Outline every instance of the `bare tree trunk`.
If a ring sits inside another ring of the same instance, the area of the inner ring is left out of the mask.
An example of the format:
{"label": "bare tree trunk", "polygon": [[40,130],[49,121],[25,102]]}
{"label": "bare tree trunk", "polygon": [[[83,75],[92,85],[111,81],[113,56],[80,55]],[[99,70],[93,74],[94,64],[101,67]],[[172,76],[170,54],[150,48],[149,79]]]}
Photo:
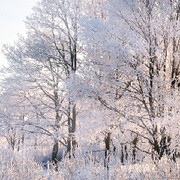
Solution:
{"label": "bare tree trunk", "polygon": [[69,104],[69,110],[68,125],[68,140],[67,151],[69,155],[69,159],[70,158],[73,156],[75,156],[74,152],[76,148],[77,144],[77,143],[75,139],[76,123],[76,105],[73,105],[72,109]]}
{"label": "bare tree trunk", "polygon": [[54,88],[54,95],[55,101],[54,99],[55,111],[55,127],[54,125],[55,133],[55,139],[52,152],[52,161],[55,171],[58,171],[58,151],[59,147],[57,146],[59,146],[58,139],[59,123],[61,119],[60,115],[59,114],[59,99],[57,87],[58,87],[58,79],[57,82],[55,80],[55,79],[53,80],[57,83],[55,83]]}
{"label": "bare tree trunk", "polygon": [[58,141],[56,140],[53,146],[52,157],[52,162],[56,172],[57,170],[58,172]]}
{"label": "bare tree trunk", "polygon": [[21,139],[19,137],[18,142],[17,151],[21,150],[20,149]]}
{"label": "bare tree trunk", "polygon": [[128,161],[128,156],[127,145],[125,145],[121,144],[121,162],[124,166],[124,163]]}
{"label": "bare tree trunk", "polygon": [[124,166],[124,153],[123,144],[121,144],[121,162]]}
{"label": "bare tree trunk", "polygon": [[72,141],[73,155],[75,150],[76,149],[77,143],[75,139],[76,124],[76,105],[74,105],[72,111]]}
{"label": "bare tree trunk", "polygon": [[138,140],[138,136],[136,136],[133,140],[132,144],[133,144],[132,156],[133,164],[136,160],[136,149]]}
{"label": "bare tree trunk", "polygon": [[111,151],[111,133],[109,132],[105,138],[105,158],[104,165],[108,170],[109,168],[110,157]]}
{"label": "bare tree trunk", "polygon": [[[77,144],[77,143],[75,139],[76,123],[76,105],[73,101],[69,99],[69,107],[68,128],[68,132],[67,149],[67,153],[69,154],[69,158],[72,158],[70,157],[75,156],[75,152],[74,154]],[[77,40],[76,34],[72,42],[71,38],[70,40],[69,38],[70,42],[70,46],[69,46],[71,61],[71,70],[75,75],[77,68]],[[75,35],[76,33],[77,35],[77,28],[75,24]],[[75,23],[76,25],[76,22]]]}

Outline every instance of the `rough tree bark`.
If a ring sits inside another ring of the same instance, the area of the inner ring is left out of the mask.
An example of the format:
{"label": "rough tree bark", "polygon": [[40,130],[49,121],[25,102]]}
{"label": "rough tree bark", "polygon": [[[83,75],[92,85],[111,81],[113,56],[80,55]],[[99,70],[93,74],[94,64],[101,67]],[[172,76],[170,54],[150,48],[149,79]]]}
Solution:
{"label": "rough tree bark", "polygon": [[104,167],[107,167],[105,168],[109,169],[109,165],[111,152],[111,134],[112,133],[108,132],[105,138],[105,154]]}
{"label": "rough tree bark", "polygon": [[58,171],[58,141],[56,140],[53,146],[52,157],[52,161],[55,171]]}

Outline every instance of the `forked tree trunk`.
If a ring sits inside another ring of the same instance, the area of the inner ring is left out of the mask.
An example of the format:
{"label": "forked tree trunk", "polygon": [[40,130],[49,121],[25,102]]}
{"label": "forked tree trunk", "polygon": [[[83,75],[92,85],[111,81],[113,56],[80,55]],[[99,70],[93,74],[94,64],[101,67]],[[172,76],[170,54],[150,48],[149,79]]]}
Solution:
{"label": "forked tree trunk", "polygon": [[128,156],[127,145],[125,145],[121,144],[121,162],[124,166],[124,163],[128,161]]}

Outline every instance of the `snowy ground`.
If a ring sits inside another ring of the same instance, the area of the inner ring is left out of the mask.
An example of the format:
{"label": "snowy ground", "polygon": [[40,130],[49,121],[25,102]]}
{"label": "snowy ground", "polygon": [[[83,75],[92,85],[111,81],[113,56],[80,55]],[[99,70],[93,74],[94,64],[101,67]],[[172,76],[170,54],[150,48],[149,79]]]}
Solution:
{"label": "snowy ground", "polygon": [[3,180],[55,180],[53,179],[62,180],[102,180],[106,179],[117,180],[143,180],[148,179],[152,180],[156,179],[161,180],[171,180],[176,179],[176,180],[180,179],[180,162],[174,163],[171,162],[165,158],[160,162],[156,164],[147,161],[141,164],[130,164],[122,165],[120,162],[116,161],[116,163],[111,162],[109,166],[109,170],[104,167],[104,163],[95,161],[92,159],[88,160],[83,158],[79,158],[68,160],[70,159],[65,159],[59,163],[59,171],[55,172],[52,167],[51,163],[47,163],[47,169],[43,167],[42,163],[33,160],[32,153],[12,152],[7,149],[0,149],[0,179]]}

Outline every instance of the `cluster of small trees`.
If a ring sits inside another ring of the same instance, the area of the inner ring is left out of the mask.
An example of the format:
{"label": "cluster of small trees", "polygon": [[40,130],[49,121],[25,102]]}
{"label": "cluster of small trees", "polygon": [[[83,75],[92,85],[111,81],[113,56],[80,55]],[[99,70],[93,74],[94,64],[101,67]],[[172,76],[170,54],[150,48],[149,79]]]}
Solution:
{"label": "cluster of small trees", "polygon": [[52,150],[52,162],[58,171],[58,150],[60,145],[65,147],[68,158],[76,157],[76,149],[82,149],[89,152],[87,144],[99,144],[100,149],[102,143],[105,154],[105,165],[108,169],[111,155],[121,159],[122,165],[126,161],[134,162],[138,159],[142,160],[145,154],[159,160],[165,155],[172,156],[175,162],[179,150],[180,96],[179,92],[180,82],[180,0],[173,0],[100,0],[85,0],[81,1],[75,0],[42,0],[34,7],[33,12],[26,20],[27,32],[26,37],[21,37],[13,46],[5,45],[3,51],[9,63],[8,76],[1,85],[2,89],[0,105],[0,134],[5,137],[13,150],[22,148],[24,143],[38,145],[42,140],[48,138],[53,141]]}

